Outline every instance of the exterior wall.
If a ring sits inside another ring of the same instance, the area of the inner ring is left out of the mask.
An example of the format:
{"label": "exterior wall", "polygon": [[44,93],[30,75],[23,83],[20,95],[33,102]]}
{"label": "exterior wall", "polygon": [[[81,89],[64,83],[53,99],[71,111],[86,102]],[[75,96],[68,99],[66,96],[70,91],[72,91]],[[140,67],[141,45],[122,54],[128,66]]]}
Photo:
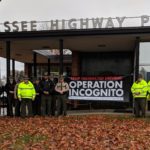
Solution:
{"label": "exterior wall", "polygon": [[73,50],[72,55],[72,76],[79,76],[80,74],[80,61],[79,52],[74,52]]}

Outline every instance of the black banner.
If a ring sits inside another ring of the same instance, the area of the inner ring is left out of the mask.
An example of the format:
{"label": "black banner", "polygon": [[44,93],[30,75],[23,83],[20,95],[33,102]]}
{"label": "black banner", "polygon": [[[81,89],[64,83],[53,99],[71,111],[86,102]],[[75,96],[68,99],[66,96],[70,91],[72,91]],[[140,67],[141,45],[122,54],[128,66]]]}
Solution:
{"label": "black banner", "polygon": [[70,78],[71,80],[69,84],[70,89],[69,92],[69,99],[72,100],[94,100],[117,101],[123,101],[121,102],[127,101],[125,102],[129,101],[129,93],[130,87],[127,85],[129,85],[123,76],[108,76],[104,77],[100,76],[101,77],[72,77]]}

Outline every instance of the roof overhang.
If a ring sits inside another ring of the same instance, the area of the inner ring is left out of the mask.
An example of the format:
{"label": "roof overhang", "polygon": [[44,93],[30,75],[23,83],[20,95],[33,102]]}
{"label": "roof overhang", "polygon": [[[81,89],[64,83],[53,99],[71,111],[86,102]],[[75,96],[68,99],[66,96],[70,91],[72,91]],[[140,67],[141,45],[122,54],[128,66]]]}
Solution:
{"label": "roof overhang", "polygon": [[[124,28],[119,28],[97,29],[86,29],[66,30],[44,31],[38,31],[16,32],[1,32],[0,35],[0,56],[2,57],[6,57],[6,41],[11,41],[11,58],[16,60],[19,61],[27,63],[32,63],[33,61],[33,50],[40,50],[48,47],[50,49],[59,49],[59,39],[63,39],[64,44],[63,45],[64,49],[70,49],[71,51],[88,52],[99,52],[122,51],[132,51],[134,50],[136,38],[139,37],[141,42],[145,42],[150,41],[150,27],[128,27]],[[39,55],[38,54],[37,61],[39,63],[47,63],[47,59],[45,56]]]}

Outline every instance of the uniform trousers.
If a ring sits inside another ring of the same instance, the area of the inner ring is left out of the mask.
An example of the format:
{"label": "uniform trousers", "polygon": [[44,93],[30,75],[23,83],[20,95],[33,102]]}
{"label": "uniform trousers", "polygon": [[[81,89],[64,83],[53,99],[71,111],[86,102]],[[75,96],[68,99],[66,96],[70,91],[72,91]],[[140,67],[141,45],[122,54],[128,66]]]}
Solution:
{"label": "uniform trousers", "polygon": [[[29,116],[32,116],[32,99],[26,98],[22,98],[21,101],[21,109],[20,107],[21,111],[20,113],[21,117]],[[28,115],[27,113],[28,110]],[[27,108],[26,109],[26,107],[27,107]]]}
{"label": "uniform trousers", "polygon": [[43,94],[41,98],[41,115],[43,116],[47,115],[50,116],[51,114],[51,106],[52,96],[50,95],[45,95]]}
{"label": "uniform trousers", "polygon": [[65,115],[67,114],[67,102],[66,104],[67,100],[66,94],[62,95],[61,94],[56,97],[58,97],[57,102],[57,107],[56,105],[57,112],[57,116],[62,115],[60,114]]}
{"label": "uniform trousers", "polygon": [[[137,117],[141,117],[139,116],[145,117],[146,111],[146,98],[135,98],[134,102],[135,106],[135,116]],[[141,114],[140,115],[140,113],[141,113]]]}

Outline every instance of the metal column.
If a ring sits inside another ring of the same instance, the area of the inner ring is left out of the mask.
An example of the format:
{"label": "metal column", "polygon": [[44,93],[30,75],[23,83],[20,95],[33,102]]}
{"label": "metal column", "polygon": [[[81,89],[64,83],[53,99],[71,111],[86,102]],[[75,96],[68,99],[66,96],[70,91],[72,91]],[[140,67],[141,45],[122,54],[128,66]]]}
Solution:
{"label": "metal column", "polygon": [[137,80],[138,75],[139,73],[139,53],[140,55],[139,50],[140,38],[138,37],[136,37],[135,45],[134,56],[134,78],[133,79],[134,81]]}
{"label": "metal column", "polygon": [[10,75],[10,41],[6,41],[6,73],[7,81],[8,83],[8,79]]}
{"label": "metal column", "polygon": [[59,41],[59,48],[60,52],[59,61],[60,65],[59,74],[62,75],[63,73],[63,40],[61,38]]}
{"label": "metal column", "polygon": [[15,80],[15,61],[16,60],[12,59],[12,75]]}
{"label": "metal column", "polygon": [[50,58],[48,58],[48,74],[49,76],[51,71],[50,64]]}

